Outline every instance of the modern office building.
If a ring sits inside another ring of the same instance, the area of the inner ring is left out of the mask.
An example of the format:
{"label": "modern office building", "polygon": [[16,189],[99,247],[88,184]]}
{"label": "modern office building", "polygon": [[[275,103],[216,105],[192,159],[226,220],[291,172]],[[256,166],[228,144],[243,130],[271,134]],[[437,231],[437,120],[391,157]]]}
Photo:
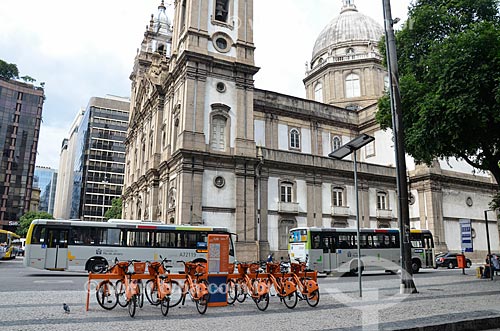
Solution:
{"label": "modern office building", "polygon": [[38,187],[40,190],[40,194],[39,211],[44,211],[52,215],[53,215],[54,211],[54,206],[56,189],[58,173],[56,169],[53,169],[49,167],[36,166],[35,169],[33,184],[33,187]]}
{"label": "modern office building", "polygon": [[73,182],[75,153],[79,127],[81,120],[85,112],[85,108],[82,108],[77,114],[71,126],[68,134],[68,138],[62,140],[58,173],[58,179],[56,189],[54,212],[53,216],[57,219],[69,219],[71,214],[71,208],[72,204],[71,202],[73,190]]}
{"label": "modern office building", "polygon": [[20,217],[30,209],[30,205],[34,172],[44,97],[44,92],[43,88],[17,81],[0,79],[0,147],[2,151],[0,158],[0,228],[16,231]]}
{"label": "modern office building", "polygon": [[111,207],[112,199],[121,197],[124,177],[125,159],[125,142],[128,125],[130,104],[128,99],[108,95],[104,98],[98,97],[91,98],[84,112],[78,127],[75,144],[71,194],[71,210],[68,218],[97,221],[102,221],[106,210]]}
{"label": "modern office building", "polygon": [[[286,256],[290,228],[297,226],[356,228],[355,192],[359,188],[360,226],[364,228],[398,228],[398,201],[392,132],[382,130],[375,120],[378,100],[384,93],[388,80],[378,43],[383,34],[382,25],[358,11],[353,0],[344,0],[340,12],[317,37],[311,36],[311,45],[316,40],[304,80],[306,99],[254,88],[254,76],[259,69],[254,62],[253,23],[253,0],[184,0],[175,2],[174,14],[170,20],[162,2],[147,28],[130,77],[132,81],[130,125],[127,139],[123,215],[127,219],[145,219],[171,224],[223,226],[238,234],[237,251],[240,260],[257,260],[272,252],[279,256]],[[473,223],[475,258],[483,258],[486,250],[484,213],[497,185],[490,174],[478,172],[459,160],[436,160],[432,167],[417,164],[408,156],[410,227],[431,230],[438,250],[460,250],[460,219],[469,219]],[[355,188],[352,155],[342,160],[333,160],[328,154],[361,134],[370,134],[376,140],[357,151],[359,187]],[[490,211],[491,248],[499,250],[499,233],[495,215]],[[282,54],[268,56],[286,56],[288,51],[284,48]],[[329,242],[322,242],[323,248],[330,249]]]}

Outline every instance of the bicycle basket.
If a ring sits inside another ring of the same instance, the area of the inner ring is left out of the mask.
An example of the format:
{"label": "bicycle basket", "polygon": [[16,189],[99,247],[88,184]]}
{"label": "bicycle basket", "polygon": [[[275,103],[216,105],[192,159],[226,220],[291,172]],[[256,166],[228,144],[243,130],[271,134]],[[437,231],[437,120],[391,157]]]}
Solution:
{"label": "bicycle basket", "polygon": [[241,274],[245,274],[247,272],[248,266],[249,265],[245,264],[240,263],[237,265],[238,273]]}
{"label": "bicycle basket", "polygon": [[165,273],[162,263],[155,261],[153,262],[151,262],[148,266],[148,271],[150,275],[163,274]]}
{"label": "bicycle basket", "polygon": [[305,265],[296,263],[291,263],[291,272],[294,273],[299,273],[305,271]]}
{"label": "bicycle basket", "polygon": [[253,263],[249,265],[249,273],[257,273],[259,271],[260,267],[261,266],[257,263]]}
{"label": "bicycle basket", "polygon": [[144,262],[134,262],[133,264],[134,268],[134,272],[137,274],[143,274],[145,273],[146,263]]}
{"label": "bicycle basket", "polygon": [[278,263],[274,263],[268,262],[266,265],[266,272],[269,273],[275,274],[280,272],[280,264]]}

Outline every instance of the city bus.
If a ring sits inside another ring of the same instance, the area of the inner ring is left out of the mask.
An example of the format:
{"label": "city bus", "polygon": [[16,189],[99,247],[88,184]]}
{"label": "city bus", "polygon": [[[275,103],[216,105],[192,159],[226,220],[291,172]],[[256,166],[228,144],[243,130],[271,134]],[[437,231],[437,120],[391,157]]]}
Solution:
{"label": "city bus", "polygon": [[[358,269],[357,250],[357,230],[349,228],[332,228],[298,227],[290,230],[289,251],[291,262],[296,262],[296,258],[302,261],[308,260],[308,267],[322,273],[338,272],[356,274]],[[383,270],[396,273],[400,268],[400,238],[398,229],[360,229],[360,239],[362,270]],[[416,230],[412,229],[410,233],[412,264],[412,273],[417,273],[422,268],[432,268],[434,264],[434,245],[432,233],[428,230]]]}
{"label": "city bus", "polygon": [[13,244],[13,241],[20,238],[20,236],[13,232],[1,229],[0,230],[0,259],[14,259],[16,256],[17,249],[16,251],[15,248]]}
{"label": "city bus", "polygon": [[31,224],[27,235],[24,262],[25,266],[39,269],[100,272],[107,266],[113,264],[115,259],[122,260],[131,260],[152,261],[159,260],[160,256],[172,260],[175,271],[185,269],[182,265],[175,263],[180,260],[206,262],[208,234],[226,234],[230,236],[229,262],[234,263],[235,252],[231,234],[227,228],[217,227],[174,225],[167,225],[159,223],[121,220],[110,220],[106,222],[95,222],[75,220],[34,220]]}

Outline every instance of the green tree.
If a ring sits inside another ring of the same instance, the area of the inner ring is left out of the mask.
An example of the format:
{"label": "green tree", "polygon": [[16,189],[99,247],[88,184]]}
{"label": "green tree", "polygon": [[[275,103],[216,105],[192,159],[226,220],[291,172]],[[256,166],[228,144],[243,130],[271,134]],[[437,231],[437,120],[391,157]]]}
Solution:
{"label": "green tree", "polygon": [[19,78],[19,72],[16,64],[10,64],[0,59],[0,76],[1,78],[10,79],[14,79]]}
{"label": "green tree", "polygon": [[36,219],[54,219],[54,217],[50,214],[46,212],[42,211],[30,211],[25,214],[20,218],[20,222],[19,229],[17,233],[22,236],[25,237],[27,233],[32,221]]}
{"label": "green tree", "polygon": [[23,76],[19,78],[21,79],[25,82],[33,83],[36,82],[36,79],[33,78],[27,75]]}
{"label": "green tree", "polygon": [[104,217],[107,219],[120,219],[122,216],[122,199],[120,198],[116,198],[112,200],[112,207],[108,209],[105,213]]}
{"label": "green tree", "polygon": [[[475,168],[491,172],[500,185],[500,169],[498,165],[500,158],[500,29],[497,0],[420,0],[412,3],[409,8],[409,20],[402,29],[396,33],[401,96],[405,134],[406,151],[418,162],[430,163],[437,158],[455,157],[462,159]],[[379,102],[379,109],[376,118],[384,129],[392,126],[389,98],[386,94]]]}

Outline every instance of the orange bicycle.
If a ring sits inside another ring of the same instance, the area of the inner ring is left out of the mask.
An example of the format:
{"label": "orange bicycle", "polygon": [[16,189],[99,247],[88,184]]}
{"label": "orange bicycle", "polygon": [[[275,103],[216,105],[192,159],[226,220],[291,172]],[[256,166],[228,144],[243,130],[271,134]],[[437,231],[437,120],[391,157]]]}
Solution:
{"label": "orange bicycle", "polygon": [[[281,302],[283,302],[287,308],[292,309],[295,307],[298,301],[297,291],[297,287],[295,283],[287,276],[287,272],[286,268],[283,264],[283,262],[267,262],[266,267],[268,275],[267,279],[269,290],[271,286],[273,286]],[[275,275],[282,274],[279,276]]]}
{"label": "orange bicycle", "polygon": [[[111,310],[115,308],[118,302],[118,297],[115,285],[108,279],[99,282],[96,288],[96,298],[99,305],[103,308],[107,310]],[[122,269],[116,264],[111,267],[106,266],[106,268],[102,271],[105,273],[116,274],[121,275]]]}
{"label": "orange bicycle", "polygon": [[205,271],[205,267],[202,263],[197,263],[181,261],[176,261],[179,263],[184,263],[186,276],[182,289],[181,295],[182,301],[182,305],[184,305],[186,297],[188,293],[192,299],[196,304],[197,309],[200,314],[204,314],[208,307],[208,303],[210,295],[208,290],[209,286],[207,279],[207,274]]}
{"label": "orange bicycle", "polygon": [[[161,304],[161,310],[163,315],[166,316],[170,307],[176,306],[182,298],[182,296],[180,296],[173,298],[173,293],[181,293],[182,290],[178,282],[169,278],[168,274],[169,274],[168,268],[172,267],[165,264],[172,261],[163,258],[161,262],[153,261],[155,262],[148,262],[148,267],[149,273],[153,279],[148,280],[145,285],[145,293],[148,300],[151,304],[156,305]],[[175,302],[171,301],[175,298]]]}
{"label": "orange bicycle", "polygon": [[317,276],[317,271],[307,270],[307,260],[301,263],[300,259],[296,258],[297,263],[291,263],[291,267],[292,279],[296,285],[298,290],[297,295],[300,300],[306,300],[309,306],[314,307],[318,305],[320,297],[319,288],[317,281],[315,280]]}
{"label": "orange bicycle", "polygon": [[265,280],[259,278],[259,273],[261,272],[259,263],[238,263],[238,271],[241,277],[237,279],[231,279],[227,282],[228,294],[228,303],[233,304],[236,300],[242,304],[245,300],[247,295],[251,297],[259,310],[264,311],[267,309],[269,302],[269,289]]}
{"label": "orange bicycle", "polygon": [[134,317],[135,315],[137,305],[142,308],[143,300],[143,293],[140,289],[140,284],[138,280],[133,280],[132,277],[136,272],[134,271],[129,271],[130,266],[135,264],[137,265],[137,269],[142,268],[138,261],[129,261],[125,262],[117,262],[118,266],[123,270],[124,277],[116,282],[116,286],[118,299],[118,304],[123,307],[128,307],[129,316]]}

